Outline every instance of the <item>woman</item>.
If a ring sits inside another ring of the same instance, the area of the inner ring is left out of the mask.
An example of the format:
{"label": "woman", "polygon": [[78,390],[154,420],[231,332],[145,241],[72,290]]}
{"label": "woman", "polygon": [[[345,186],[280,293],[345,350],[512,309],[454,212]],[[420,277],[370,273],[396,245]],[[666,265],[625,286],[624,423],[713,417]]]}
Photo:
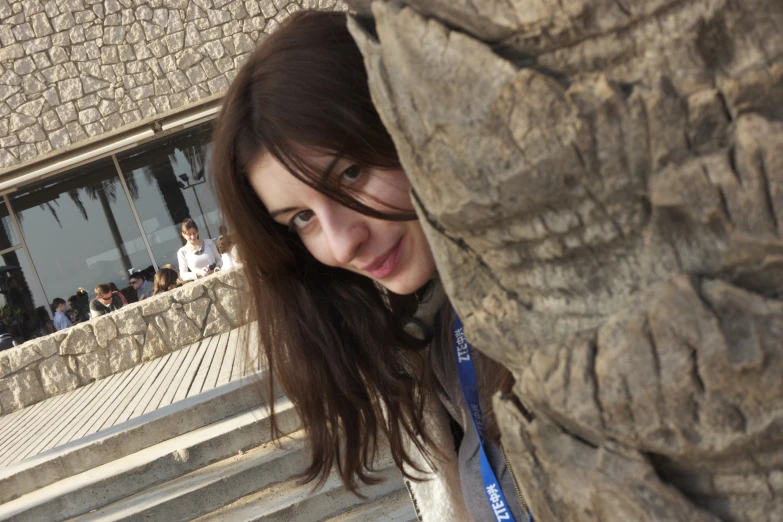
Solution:
{"label": "woman", "polygon": [[217,242],[217,248],[222,260],[222,269],[225,270],[240,266],[241,266],[235,258],[236,248],[230,235],[227,234],[220,237]]}
{"label": "woman", "polygon": [[76,294],[68,298],[68,303],[70,307],[69,317],[73,325],[75,324],[89,320],[89,299],[85,299],[86,293],[83,288],[79,288]]}
{"label": "woman", "polygon": [[153,296],[163,292],[175,289],[179,286],[179,276],[173,268],[162,267],[156,274],[154,278],[154,287]]}
{"label": "woman", "polygon": [[98,284],[95,288],[96,298],[91,301],[89,306],[91,318],[95,318],[110,312],[120,309],[123,305],[123,301],[119,292],[112,290],[110,284]]}
{"label": "woman", "polygon": [[[484,522],[498,519],[485,491],[479,458],[481,433],[474,424],[458,377],[456,352],[451,341],[453,314],[436,275],[433,257],[411,203],[408,184],[391,140],[371,102],[361,54],[346,29],[344,14],[301,12],[264,41],[239,72],[226,95],[216,130],[213,157],[214,180],[221,207],[241,252],[264,357],[272,371],[268,392],[276,379],[297,408],[311,441],[312,460],[304,479],[323,482],[335,462],[344,484],[354,492],[358,482],[370,483],[380,437],[387,438],[394,461],[405,475],[423,520]],[[487,426],[484,450],[515,520],[529,518],[505,462],[492,417],[483,417]],[[480,409],[487,413],[492,392],[510,389],[510,374],[498,365],[480,355],[477,360]]]}
{"label": "woman", "polygon": [[213,273],[214,269],[222,266],[222,261],[214,242],[210,238],[200,239],[197,224],[190,218],[186,218],[181,225],[181,233],[186,244],[179,249],[177,254],[179,267],[180,277],[185,281],[193,280]]}

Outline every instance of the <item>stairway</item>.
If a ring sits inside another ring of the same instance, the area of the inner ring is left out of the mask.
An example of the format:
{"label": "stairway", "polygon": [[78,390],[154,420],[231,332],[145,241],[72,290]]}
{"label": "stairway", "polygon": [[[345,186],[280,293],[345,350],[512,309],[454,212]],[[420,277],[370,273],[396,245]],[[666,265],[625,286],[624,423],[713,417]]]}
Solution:
{"label": "stairway", "polygon": [[282,395],[275,398],[278,421],[283,431],[292,435],[276,441],[271,439],[267,406],[259,404],[256,379],[241,379],[188,398],[0,469],[0,521],[36,522],[77,521],[260,521],[407,522],[416,518],[399,473],[389,459],[378,473],[386,479],[378,485],[362,489],[364,499],[348,493],[333,472],[320,490],[296,484],[295,476],[307,465],[309,455],[296,413],[289,401]]}

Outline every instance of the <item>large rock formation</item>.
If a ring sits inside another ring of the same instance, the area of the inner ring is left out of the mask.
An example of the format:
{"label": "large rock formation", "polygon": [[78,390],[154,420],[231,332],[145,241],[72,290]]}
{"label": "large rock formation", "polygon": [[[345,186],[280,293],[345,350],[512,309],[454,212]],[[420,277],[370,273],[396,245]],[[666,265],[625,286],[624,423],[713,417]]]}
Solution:
{"label": "large rock formation", "polygon": [[506,451],[539,522],[642,521],[778,521],[783,508],[783,212],[783,4],[780,0],[408,0],[407,3],[351,1],[359,13],[349,25],[366,58],[374,101],[398,147],[445,285],[474,345],[512,370],[517,379],[513,397],[496,399]]}

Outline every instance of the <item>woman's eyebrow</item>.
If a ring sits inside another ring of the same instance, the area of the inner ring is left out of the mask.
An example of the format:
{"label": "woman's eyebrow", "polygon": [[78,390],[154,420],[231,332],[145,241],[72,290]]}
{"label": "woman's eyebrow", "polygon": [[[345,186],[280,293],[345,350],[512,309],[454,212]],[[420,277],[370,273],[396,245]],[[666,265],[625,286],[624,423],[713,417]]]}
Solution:
{"label": "woman's eyebrow", "polygon": [[342,158],[338,155],[335,155],[327,166],[322,175],[320,181],[323,181],[328,178],[331,173],[334,169],[336,165],[340,160]]}
{"label": "woman's eyebrow", "polygon": [[[327,179],[341,158],[339,155],[335,155],[330,161],[326,168],[323,172],[319,181],[322,182]],[[298,207],[286,207],[281,209],[270,211],[270,217],[274,219],[278,216],[294,210]]]}
{"label": "woman's eyebrow", "polygon": [[280,215],[292,211],[296,209],[296,207],[287,207],[273,211],[270,211],[270,217],[274,219],[275,218]]}

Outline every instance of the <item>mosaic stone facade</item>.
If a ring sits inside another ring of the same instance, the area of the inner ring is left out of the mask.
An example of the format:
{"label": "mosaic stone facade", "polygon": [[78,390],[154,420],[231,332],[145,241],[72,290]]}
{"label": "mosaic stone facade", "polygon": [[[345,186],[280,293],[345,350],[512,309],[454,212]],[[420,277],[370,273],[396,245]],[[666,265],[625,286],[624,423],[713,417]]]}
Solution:
{"label": "mosaic stone facade", "polygon": [[271,32],[292,13],[304,8],[346,10],[341,0],[0,0],[0,170],[10,170],[42,155],[50,154],[102,134],[136,126],[224,92],[240,66],[259,40]]}

